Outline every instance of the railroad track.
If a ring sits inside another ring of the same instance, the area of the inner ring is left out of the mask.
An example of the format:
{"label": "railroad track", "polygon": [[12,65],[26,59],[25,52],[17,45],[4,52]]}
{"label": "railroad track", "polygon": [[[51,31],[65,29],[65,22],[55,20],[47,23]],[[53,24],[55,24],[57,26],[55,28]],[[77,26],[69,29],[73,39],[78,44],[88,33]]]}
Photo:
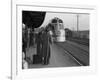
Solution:
{"label": "railroad track", "polygon": [[75,42],[79,44],[80,44],[84,45],[89,46],[89,41],[85,41],[77,39],[67,39],[67,40]]}
{"label": "railroad track", "polygon": [[62,49],[63,49],[66,54],[67,54],[76,62],[81,66],[84,66],[84,64],[83,64],[74,56],[68,51],[63,48],[60,46],[58,46]]}
{"label": "railroad track", "polygon": [[64,50],[65,53],[67,54],[77,62],[80,66],[84,66],[85,65],[81,63],[83,62],[81,62],[74,56],[68,51]]}
{"label": "railroad track", "polygon": [[89,55],[89,51],[83,49],[79,47],[72,44],[70,45],[75,46],[73,47],[77,48],[85,52],[85,55]]}
{"label": "railroad track", "polygon": [[[65,49],[65,47],[60,45],[61,44],[55,44],[57,45],[62,49],[63,49],[65,53],[69,55],[81,66],[86,66],[89,65],[78,58],[74,55],[73,55],[71,50]],[[83,55],[90,56],[86,54],[85,54]],[[85,52],[88,52],[84,50],[83,50]],[[81,48],[80,49],[82,50]]]}

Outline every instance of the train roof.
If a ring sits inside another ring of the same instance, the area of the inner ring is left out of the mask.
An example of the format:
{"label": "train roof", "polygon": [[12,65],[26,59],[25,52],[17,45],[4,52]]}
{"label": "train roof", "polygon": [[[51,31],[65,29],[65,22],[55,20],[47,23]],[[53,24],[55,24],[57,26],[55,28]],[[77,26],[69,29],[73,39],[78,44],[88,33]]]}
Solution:
{"label": "train roof", "polygon": [[56,17],[52,19],[51,22],[52,23],[63,23],[63,20],[59,19],[61,18]]}

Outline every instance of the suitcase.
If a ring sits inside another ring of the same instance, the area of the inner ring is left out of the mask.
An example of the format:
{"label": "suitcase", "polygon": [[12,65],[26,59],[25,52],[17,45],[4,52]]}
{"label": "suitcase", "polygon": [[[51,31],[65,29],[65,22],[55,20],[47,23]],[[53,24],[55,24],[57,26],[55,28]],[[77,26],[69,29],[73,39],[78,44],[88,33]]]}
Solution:
{"label": "suitcase", "polygon": [[38,55],[33,55],[33,64],[38,64],[42,63],[42,57]]}

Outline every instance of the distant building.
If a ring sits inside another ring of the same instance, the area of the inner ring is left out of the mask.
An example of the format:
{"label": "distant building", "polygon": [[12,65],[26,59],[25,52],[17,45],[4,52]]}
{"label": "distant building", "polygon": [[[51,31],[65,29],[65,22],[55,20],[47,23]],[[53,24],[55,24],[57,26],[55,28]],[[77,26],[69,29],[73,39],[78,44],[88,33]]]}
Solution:
{"label": "distant building", "polygon": [[75,31],[72,31],[72,37],[84,38],[89,39],[89,30],[85,30],[83,31],[77,31],[79,32]]}
{"label": "distant building", "polygon": [[72,37],[72,31],[70,29],[66,28],[65,29],[65,34],[66,38],[71,37]]}
{"label": "distant building", "polygon": [[85,38],[89,39],[89,31],[88,30],[86,31],[79,31],[80,36],[81,38]]}

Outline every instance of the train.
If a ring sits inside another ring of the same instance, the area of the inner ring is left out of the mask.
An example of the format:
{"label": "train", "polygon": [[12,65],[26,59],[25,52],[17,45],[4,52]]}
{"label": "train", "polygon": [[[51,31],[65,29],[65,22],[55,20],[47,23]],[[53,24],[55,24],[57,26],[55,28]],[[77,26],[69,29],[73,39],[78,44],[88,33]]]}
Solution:
{"label": "train", "polygon": [[52,28],[53,36],[52,34],[53,41],[58,42],[65,42],[66,40],[65,35],[65,31],[64,27],[63,20],[62,20],[59,18],[55,17],[52,19],[51,20],[48,25],[50,25],[48,26]]}

